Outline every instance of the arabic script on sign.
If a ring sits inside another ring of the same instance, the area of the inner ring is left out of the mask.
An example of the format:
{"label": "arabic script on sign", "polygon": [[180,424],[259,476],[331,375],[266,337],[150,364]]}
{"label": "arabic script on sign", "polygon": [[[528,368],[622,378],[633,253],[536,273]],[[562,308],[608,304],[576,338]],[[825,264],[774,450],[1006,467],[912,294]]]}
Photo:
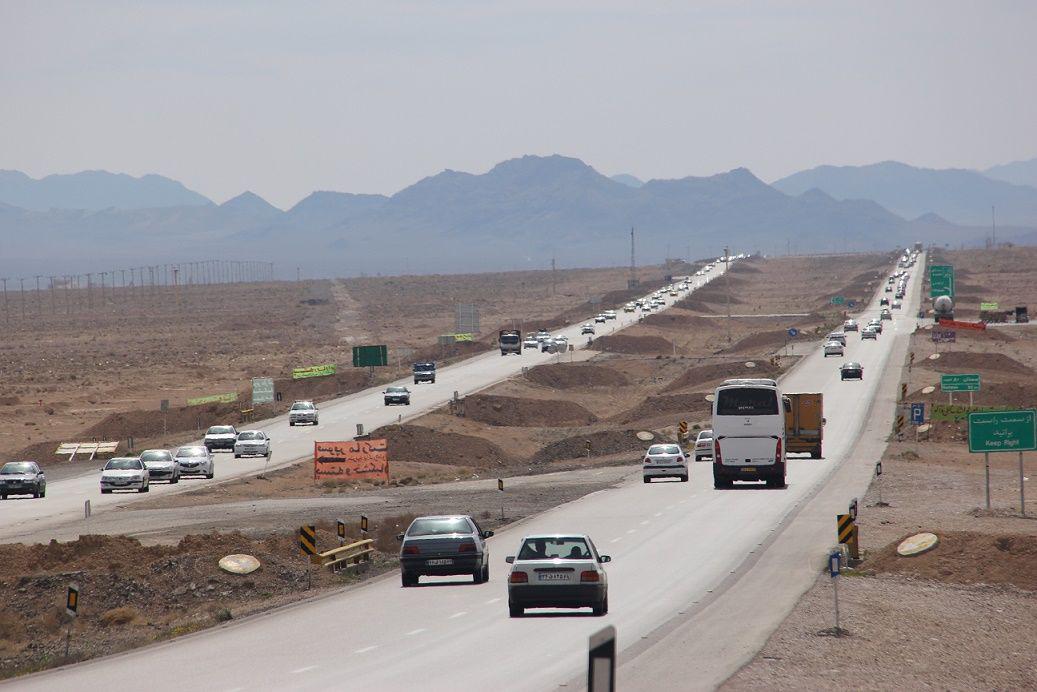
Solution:
{"label": "arabic script on sign", "polygon": [[331,480],[346,482],[363,479],[389,481],[389,469],[387,439],[366,439],[365,440],[345,441],[315,442],[314,451],[314,481]]}

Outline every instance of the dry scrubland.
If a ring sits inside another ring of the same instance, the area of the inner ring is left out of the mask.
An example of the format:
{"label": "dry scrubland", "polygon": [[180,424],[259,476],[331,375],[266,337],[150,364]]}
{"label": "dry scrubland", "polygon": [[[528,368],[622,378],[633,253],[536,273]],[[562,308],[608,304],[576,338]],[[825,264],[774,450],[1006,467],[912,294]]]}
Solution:
{"label": "dry scrubland", "polygon": [[[985,509],[983,455],[968,454],[966,421],[933,421],[929,438],[917,439],[912,428],[902,440],[892,439],[883,458],[883,475],[863,499],[859,522],[864,560],[858,569],[841,580],[840,591],[842,624],[851,634],[840,639],[817,634],[833,624],[831,585],[826,575],[817,582],[752,663],[727,682],[726,689],[810,689],[830,686],[833,675],[859,689],[1037,689],[1037,500],[1033,481],[1026,482],[1028,518],[1020,517],[1017,454],[991,454],[991,512]],[[1037,325],[991,328],[983,332],[958,331],[956,344],[939,344],[940,359],[928,359],[936,350],[925,328],[911,337],[916,366],[904,375],[910,401],[946,405],[948,396],[939,392],[940,373],[980,373],[983,383],[974,403],[1029,408],[1037,407]],[[979,301],[997,301],[1002,307],[1037,306],[1037,247],[940,253],[935,260],[955,265],[960,319],[977,320]],[[940,536],[940,546],[915,559],[895,556],[895,547],[905,536],[928,530]],[[1026,478],[1037,478],[1037,453],[1025,454]],[[967,395],[957,394],[955,403],[968,403]],[[920,393],[927,386],[937,386],[933,395]]]}

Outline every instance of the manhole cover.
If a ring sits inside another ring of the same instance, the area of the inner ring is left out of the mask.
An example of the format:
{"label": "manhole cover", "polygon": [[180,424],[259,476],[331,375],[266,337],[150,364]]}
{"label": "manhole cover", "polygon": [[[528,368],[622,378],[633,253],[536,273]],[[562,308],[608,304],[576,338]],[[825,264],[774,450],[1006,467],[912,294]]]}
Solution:
{"label": "manhole cover", "polygon": [[927,386],[922,389],[922,393],[925,394],[930,394],[934,392],[935,390],[935,386]]}
{"label": "manhole cover", "polygon": [[938,538],[934,533],[925,532],[911,536],[900,543],[897,548],[898,555],[903,556],[914,556],[928,551],[935,547],[938,543]]}
{"label": "manhole cover", "polygon": [[745,367],[750,368],[755,368],[757,363],[750,361],[745,363]]}
{"label": "manhole cover", "polygon": [[641,431],[636,434],[636,437],[640,440],[645,441],[649,441],[653,440],[655,436],[654,433],[647,431]]}
{"label": "manhole cover", "polygon": [[931,360],[937,360],[939,359],[941,354],[937,353],[934,353],[927,357]]}
{"label": "manhole cover", "polygon": [[220,559],[218,564],[220,568],[227,572],[234,574],[248,574],[258,569],[260,565],[259,560],[253,556],[245,554],[232,554],[224,557]]}

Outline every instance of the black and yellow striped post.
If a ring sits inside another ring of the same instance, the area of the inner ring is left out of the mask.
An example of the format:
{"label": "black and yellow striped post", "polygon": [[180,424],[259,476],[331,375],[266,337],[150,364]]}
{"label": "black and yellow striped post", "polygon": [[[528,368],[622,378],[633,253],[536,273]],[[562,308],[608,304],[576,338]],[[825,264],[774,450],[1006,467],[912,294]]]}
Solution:
{"label": "black and yellow striped post", "polygon": [[900,401],[905,401],[907,393],[907,382],[901,383],[900,392]]}
{"label": "black and yellow striped post", "polygon": [[678,439],[681,443],[687,439],[688,431],[688,424],[686,420],[680,420],[678,428]]}
{"label": "black and yellow striped post", "polygon": [[837,530],[838,542],[841,544],[847,544],[851,560],[859,560],[859,555],[857,527],[854,518],[852,514],[839,514],[837,517]]}
{"label": "black and yellow striped post", "polygon": [[304,555],[313,556],[317,554],[316,545],[316,539],[315,526],[311,525],[303,525],[299,531],[299,546]]}
{"label": "black and yellow striped post", "polygon": [[906,422],[906,417],[902,414],[897,414],[895,421],[895,431],[897,434],[901,433],[904,427]]}

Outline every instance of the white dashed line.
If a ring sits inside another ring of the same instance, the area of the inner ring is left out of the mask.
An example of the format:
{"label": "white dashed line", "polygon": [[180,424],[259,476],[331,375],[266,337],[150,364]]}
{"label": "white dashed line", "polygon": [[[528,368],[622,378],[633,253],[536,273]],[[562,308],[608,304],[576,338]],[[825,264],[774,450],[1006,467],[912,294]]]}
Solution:
{"label": "white dashed line", "polygon": [[354,654],[362,654],[373,650],[379,647],[375,646],[377,645],[373,646],[370,646],[359,649],[354,651]]}
{"label": "white dashed line", "polygon": [[459,612],[454,614],[448,617],[450,618],[447,619],[453,619],[461,617],[466,615],[468,611],[461,611]]}
{"label": "white dashed line", "polygon": [[623,537],[617,537],[615,538],[610,540],[610,543],[615,543],[620,541],[623,540]]}
{"label": "white dashed line", "polygon": [[309,671],[319,667],[315,665],[311,665],[297,669],[291,671],[292,674],[297,674]]}
{"label": "white dashed line", "polygon": [[662,513],[660,512],[658,512],[654,514],[655,518],[656,516],[657,518],[662,516]]}
{"label": "white dashed line", "polygon": [[648,525],[650,522],[647,520],[643,520],[639,523],[642,525]]}
{"label": "white dashed line", "polygon": [[634,529],[628,529],[626,533],[629,535],[634,533],[637,531]]}
{"label": "white dashed line", "polygon": [[426,629],[424,628],[419,628],[406,633],[406,636],[413,636],[421,633],[426,631]]}
{"label": "white dashed line", "polygon": [[498,602],[502,599],[500,598],[494,598],[485,602],[486,605],[490,605]]}

